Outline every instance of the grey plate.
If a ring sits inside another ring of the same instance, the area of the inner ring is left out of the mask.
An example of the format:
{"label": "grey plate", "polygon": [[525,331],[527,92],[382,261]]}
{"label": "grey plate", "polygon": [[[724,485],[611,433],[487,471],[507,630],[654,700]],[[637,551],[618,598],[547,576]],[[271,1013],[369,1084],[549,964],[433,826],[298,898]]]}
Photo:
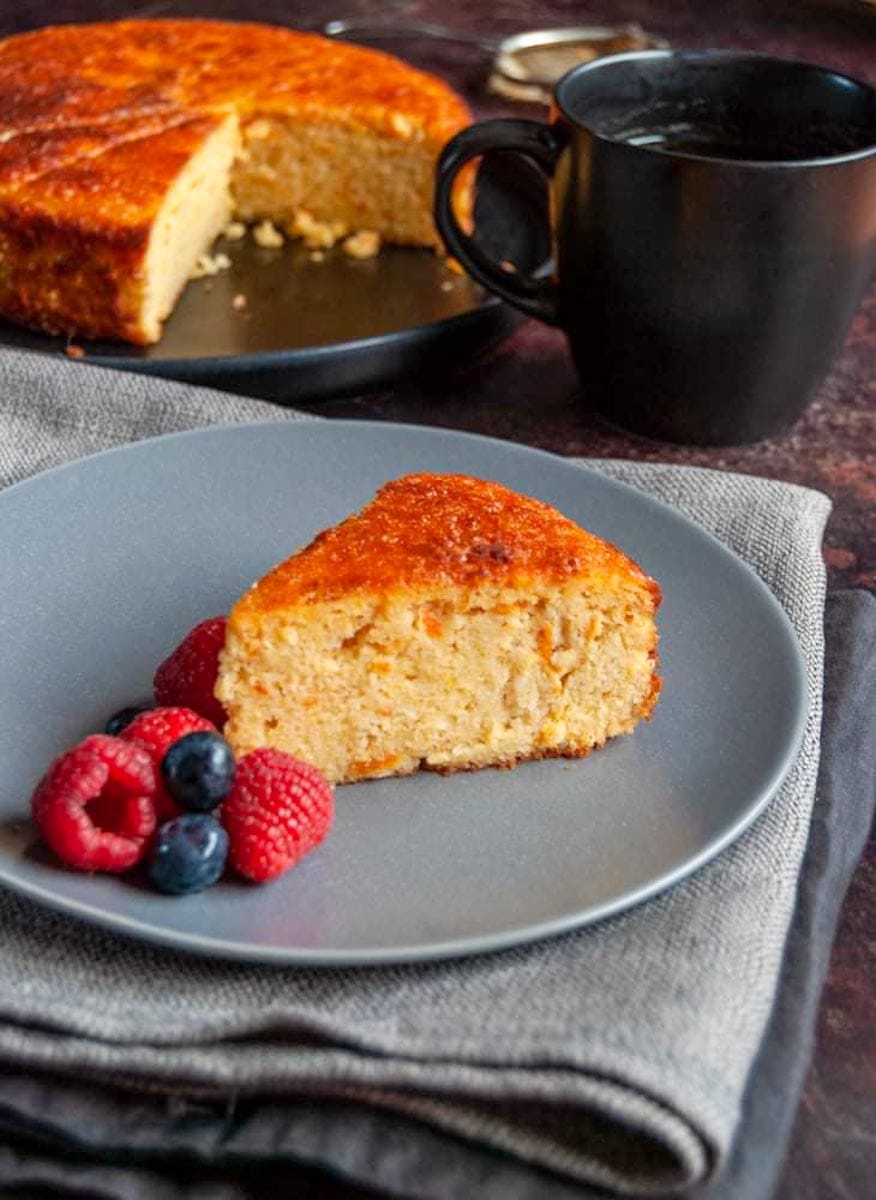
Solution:
{"label": "grey plate", "polygon": [[[5,586],[0,621],[0,881],[19,892],[76,916],[155,942],[224,957],[284,963],[353,964],[435,958],[495,949],[580,926],[634,905],[687,875],[735,839],[774,794],[794,759],[806,711],[803,667],[793,632],[781,608],[751,570],[686,518],[638,492],[539,451],[452,432],[370,423],[324,422],[213,428],[134,444],[47,473],[0,494],[0,551]],[[651,723],[582,761],[530,763],[513,770],[371,782],[338,789],[336,825],[329,839],[297,869],[263,889],[228,881],[199,897],[168,899],[130,878],[92,877],[65,871],[36,846],[27,817],[29,793],[50,759],[126,704],[148,695],[153,667],[198,619],[225,610],[251,581],[319,530],[363,504],[386,479],[414,470],[460,471],[499,481],[544,500],[631,553],[665,590],[661,619],[664,693]]]}

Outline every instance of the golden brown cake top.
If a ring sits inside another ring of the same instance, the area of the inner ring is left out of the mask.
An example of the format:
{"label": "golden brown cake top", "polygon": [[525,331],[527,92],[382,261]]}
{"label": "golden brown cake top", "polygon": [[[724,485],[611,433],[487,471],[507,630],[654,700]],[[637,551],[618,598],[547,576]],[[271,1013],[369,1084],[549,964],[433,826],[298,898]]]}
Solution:
{"label": "golden brown cake top", "polygon": [[[152,223],[166,198],[168,182],[176,177],[220,119],[206,114],[157,130],[140,130],[137,136],[120,136],[94,153],[87,153],[88,137],[82,134],[75,139],[82,153],[71,160],[54,162],[38,175],[27,178],[21,161],[9,166],[0,143],[0,184],[15,172],[18,181],[14,192],[6,194],[0,186],[0,213],[7,229],[26,228],[37,244],[43,230],[50,230],[56,221],[62,223],[71,242],[87,254],[92,237],[110,238],[117,250],[139,251],[145,245]],[[44,162],[54,157],[54,139],[40,151]]]}
{"label": "golden brown cake top", "polygon": [[465,105],[446,84],[386,54],[272,26],[204,20],[135,20],[51,27],[0,40],[0,214],[7,227],[37,242],[60,221],[85,254],[94,236],[111,236],[120,249],[142,250],[169,185],[204,138],[233,109],[243,122],[280,113],[324,116],[391,137],[422,137],[439,146],[470,119]]}
{"label": "golden brown cake top", "polygon": [[142,113],[191,116],[204,110],[236,108],[242,118],[292,111],[327,115],[395,137],[423,136],[440,144],[471,119],[463,101],[442,81],[381,52],[273,26],[206,20],[137,20],[50,27],[0,40],[0,134],[60,125],[92,123]]}
{"label": "golden brown cake top", "polygon": [[609,543],[577,526],[553,507],[495,483],[468,476],[423,473],[405,476],[384,485],[365,509],[317,536],[307,547],[272,570],[247,593],[235,608],[234,619],[279,610],[291,605],[336,599],[354,592],[384,594],[406,588],[475,585],[491,581],[513,587],[539,576],[559,583],[584,575],[595,582],[623,579],[636,586],[648,589],[657,603],[660,590],[633,561]]}
{"label": "golden brown cake top", "polygon": [[81,124],[74,123],[19,131],[15,136],[0,140],[0,194],[8,194],[38,181],[54,171],[73,166],[84,166],[121,147],[142,142],[145,138],[163,134],[195,119],[215,124],[218,118],[211,116],[183,119],[176,112],[170,120],[166,114],[147,113],[140,115],[109,118]]}

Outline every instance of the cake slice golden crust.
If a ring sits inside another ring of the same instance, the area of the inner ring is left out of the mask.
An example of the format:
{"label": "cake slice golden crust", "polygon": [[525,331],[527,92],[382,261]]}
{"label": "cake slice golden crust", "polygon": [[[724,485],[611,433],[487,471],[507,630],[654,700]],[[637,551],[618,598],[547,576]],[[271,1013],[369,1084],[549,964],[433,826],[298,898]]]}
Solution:
{"label": "cake slice golden crust", "polygon": [[582,755],[649,715],[660,691],[656,663],[658,586],[618,549],[575,525],[552,507],[496,484],[465,476],[420,474],[389,482],[363,511],[319,535],[310,545],[274,569],[243,596],[230,615],[216,694],[230,714],[225,732],[238,754],[268,744],[316,763],[334,783],[429,768],[442,771],[511,764],[526,758]]}

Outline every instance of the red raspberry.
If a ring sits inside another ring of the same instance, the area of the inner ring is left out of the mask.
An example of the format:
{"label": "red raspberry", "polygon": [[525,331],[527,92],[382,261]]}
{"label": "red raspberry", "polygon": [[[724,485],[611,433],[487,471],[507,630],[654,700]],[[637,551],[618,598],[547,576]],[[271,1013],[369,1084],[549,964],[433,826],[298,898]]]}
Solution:
{"label": "red raspberry", "polygon": [[156,783],[154,798],[158,824],[180,815],[182,811],[175,803],[165,789],[160,773],[160,764],[166,752],[172,744],[189,733],[203,731],[216,732],[215,726],[208,720],[189,708],[179,707],[163,707],[141,712],[124,728],[119,736],[126,741],[139,743],[149,751],[156,773]]}
{"label": "red raspberry", "polygon": [[220,616],[203,621],[196,626],[166,660],[156,670],[153,684],[156,703],[163,706],[183,706],[193,709],[211,721],[221,730],[227,718],[225,710],[213,694],[218,672],[218,658],[225,641],[226,617]]}
{"label": "red raspberry", "polygon": [[317,768],[278,750],[265,748],[253,751],[238,761],[234,785],[221,810],[221,818],[230,838],[229,860],[240,873],[256,882],[266,882],[293,866],[323,840],[331,827],[333,816],[333,790]]}
{"label": "red raspberry", "polygon": [[156,815],[153,799],[156,787],[156,770],[151,758],[144,748],[107,735],[98,734],[87,738],[75,748],[55,760],[36,788],[32,798],[32,812],[41,835],[62,861],[81,870],[119,872],[129,869],[141,858],[156,826]]}

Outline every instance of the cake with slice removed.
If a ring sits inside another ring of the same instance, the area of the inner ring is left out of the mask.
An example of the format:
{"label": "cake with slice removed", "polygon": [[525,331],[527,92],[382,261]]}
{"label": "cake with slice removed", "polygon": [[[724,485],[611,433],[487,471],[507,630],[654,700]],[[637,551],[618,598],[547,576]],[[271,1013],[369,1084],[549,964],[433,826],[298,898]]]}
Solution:
{"label": "cake with slice removed", "polygon": [[442,771],[512,765],[525,759],[583,755],[649,716],[658,696],[656,609],[660,601],[660,587],[617,548],[578,527],[554,508],[493,483],[462,475],[416,474],[387,483],[372,502],[272,570],[240,599],[230,614],[215,694],[230,714],[225,733],[238,755],[263,745],[282,749],[317,765],[333,783],[408,773],[424,768]]}
{"label": "cake with slice removed", "polygon": [[[186,281],[229,221],[269,223],[321,247],[351,235],[353,256],[378,242],[440,248],[432,216],[435,163],[443,145],[471,120],[467,107],[446,83],[385,53],[287,29],[246,22],[158,19],[55,26],[0,39],[0,316],[47,332],[148,344],[156,341]],[[471,171],[462,173],[455,195],[462,220],[471,210]],[[283,236],[269,225],[270,244],[278,244]]]}

